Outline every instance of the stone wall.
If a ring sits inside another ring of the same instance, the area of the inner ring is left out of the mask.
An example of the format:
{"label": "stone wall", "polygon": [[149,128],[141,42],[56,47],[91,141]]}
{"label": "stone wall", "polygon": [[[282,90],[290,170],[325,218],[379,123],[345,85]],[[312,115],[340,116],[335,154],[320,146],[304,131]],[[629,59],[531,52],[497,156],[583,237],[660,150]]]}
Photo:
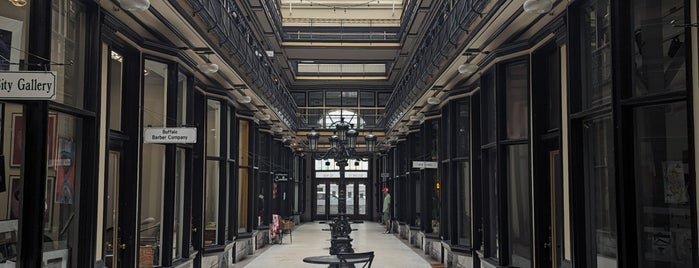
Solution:
{"label": "stone wall", "polygon": [[223,252],[218,252],[205,255],[202,259],[201,266],[203,268],[228,268],[233,267],[233,251],[237,242],[230,244],[225,248]]}
{"label": "stone wall", "polygon": [[238,239],[236,240],[236,244],[234,252],[235,258],[235,262],[239,262],[240,260],[245,259],[252,251],[254,254],[253,245],[255,237],[254,236],[250,238],[246,238]]}

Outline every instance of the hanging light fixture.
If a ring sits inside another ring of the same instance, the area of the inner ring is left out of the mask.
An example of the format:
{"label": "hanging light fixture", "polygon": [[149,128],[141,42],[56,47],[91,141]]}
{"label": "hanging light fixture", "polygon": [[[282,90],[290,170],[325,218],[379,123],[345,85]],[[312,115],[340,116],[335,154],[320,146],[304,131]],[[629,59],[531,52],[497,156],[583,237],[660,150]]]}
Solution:
{"label": "hanging light fixture", "polygon": [[373,152],[375,151],[376,143],[377,139],[376,136],[371,133],[369,133],[365,138],[367,152]]}
{"label": "hanging light fixture", "polygon": [[245,95],[237,99],[238,102],[242,104],[246,104],[251,102],[252,100],[253,99],[249,96]]}
{"label": "hanging light fixture", "polygon": [[312,129],[307,135],[307,138],[309,142],[309,146],[311,151],[316,151],[318,147],[318,143],[320,135],[314,130],[316,129]]}
{"label": "hanging light fixture", "polygon": [[529,13],[540,14],[544,14],[549,12],[552,8],[552,2],[549,0],[526,0],[523,5],[523,8],[525,12]]}
{"label": "hanging light fixture", "polygon": [[427,103],[432,105],[436,105],[440,103],[441,101],[439,97],[430,97],[427,99]]}
{"label": "hanging light fixture", "polygon": [[[330,144],[330,148],[320,156],[314,156],[314,158],[326,160],[329,159],[334,159],[335,164],[340,167],[346,167],[348,164],[351,159],[359,160],[364,159],[369,156],[375,151],[377,138],[371,133],[365,137],[366,147],[366,153],[357,151],[357,144],[359,133],[353,126],[341,118],[340,121],[334,124],[335,130],[334,134],[328,138]],[[309,147],[312,152],[316,152],[318,149],[318,143],[320,136],[313,128],[307,135]]]}
{"label": "hanging light fixture", "polygon": [[478,65],[471,63],[464,63],[458,67],[458,72],[461,74],[471,74],[475,73],[478,69]]}
{"label": "hanging light fixture", "polygon": [[209,63],[205,63],[197,65],[197,67],[201,72],[206,74],[210,73],[214,73],[218,71],[219,70],[219,66],[218,65],[214,63],[208,62]]}
{"label": "hanging light fixture", "polygon": [[17,7],[22,7],[26,5],[27,3],[27,1],[25,0],[8,0],[10,3]]}
{"label": "hanging light fixture", "polygon": [[147,10],[150,6],[150,0],[118,0],[119,3],[122,9],[129,11],[143,11]]}

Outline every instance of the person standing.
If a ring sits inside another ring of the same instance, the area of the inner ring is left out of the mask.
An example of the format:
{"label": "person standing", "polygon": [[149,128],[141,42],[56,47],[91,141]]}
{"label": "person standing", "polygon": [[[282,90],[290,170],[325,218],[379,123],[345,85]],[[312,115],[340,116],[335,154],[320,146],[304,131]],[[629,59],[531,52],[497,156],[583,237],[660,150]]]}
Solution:
{"label": "person standing", "polygon": [[384,196],[383,199],[383,220],[386,225],[386,229],[384,233],[388,234],[389,233],[391,232],[391,221],[390,212],[391,200],[391,196],[389,192],[389,188],[385,187],[382,190]]}

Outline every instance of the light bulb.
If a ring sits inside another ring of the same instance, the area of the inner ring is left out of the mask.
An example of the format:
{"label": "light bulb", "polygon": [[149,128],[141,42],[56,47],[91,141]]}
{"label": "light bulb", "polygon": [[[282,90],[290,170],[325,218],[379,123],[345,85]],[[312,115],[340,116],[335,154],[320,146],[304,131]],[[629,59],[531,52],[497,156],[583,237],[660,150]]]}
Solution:
{"label": "light bulb", "polygon": [[470,74],[474,73],[478,70],[478,66],[476,64],[470,63],[466,63],[461,65],[458,67],[458,72],[462,74]]}
{"label": "light bulb", "polygon": [[552,8],[552,2],[549,0],[528,0],[524,2],[523,7],[524,11],[528,13],[540,14],[544,14],[549,12]]}
{"label": "light bulb", "polygon": [[201,64],[197,65],[197,67],[201,72],[206,73],[214,73],[218,71],[219,70],[219,66],[217,64],[213,63],[203,63],[205,64]]}
{"label": "light bulb", "polygon": [[26,5],[27,3],[27,1],[25,0],[10,0],[8,1],[14,5],[14,6],[18,7],[22,7]]}
{"label": "light bulb", "polygon": [[249,96],[243,96],[237,99],[237,100],[239,103],[246,104],[251,102],[252,98]]}
{"label": "light bulb", "polygon": [[435,105],[440,103],[442,101],[437,97],[430,97],[427,99],[427,103],[430,104]]}
{"label": "light bulb", "polygon": [[144,11],[148,9],[150,5],[150,0],[119,0],[120,5],[122,9],[129,11]]}

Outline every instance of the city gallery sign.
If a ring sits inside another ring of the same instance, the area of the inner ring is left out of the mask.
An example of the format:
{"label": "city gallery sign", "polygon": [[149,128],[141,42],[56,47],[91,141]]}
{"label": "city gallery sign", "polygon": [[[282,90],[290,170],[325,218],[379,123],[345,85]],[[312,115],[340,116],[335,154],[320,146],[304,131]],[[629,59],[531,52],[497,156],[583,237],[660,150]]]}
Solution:
{"label": "city gallery sign", "polygon": [[56,78],[57,74],[55,71],[49,72],[15,71],[0,71],[0,99],[29,100],[56,100]]}

